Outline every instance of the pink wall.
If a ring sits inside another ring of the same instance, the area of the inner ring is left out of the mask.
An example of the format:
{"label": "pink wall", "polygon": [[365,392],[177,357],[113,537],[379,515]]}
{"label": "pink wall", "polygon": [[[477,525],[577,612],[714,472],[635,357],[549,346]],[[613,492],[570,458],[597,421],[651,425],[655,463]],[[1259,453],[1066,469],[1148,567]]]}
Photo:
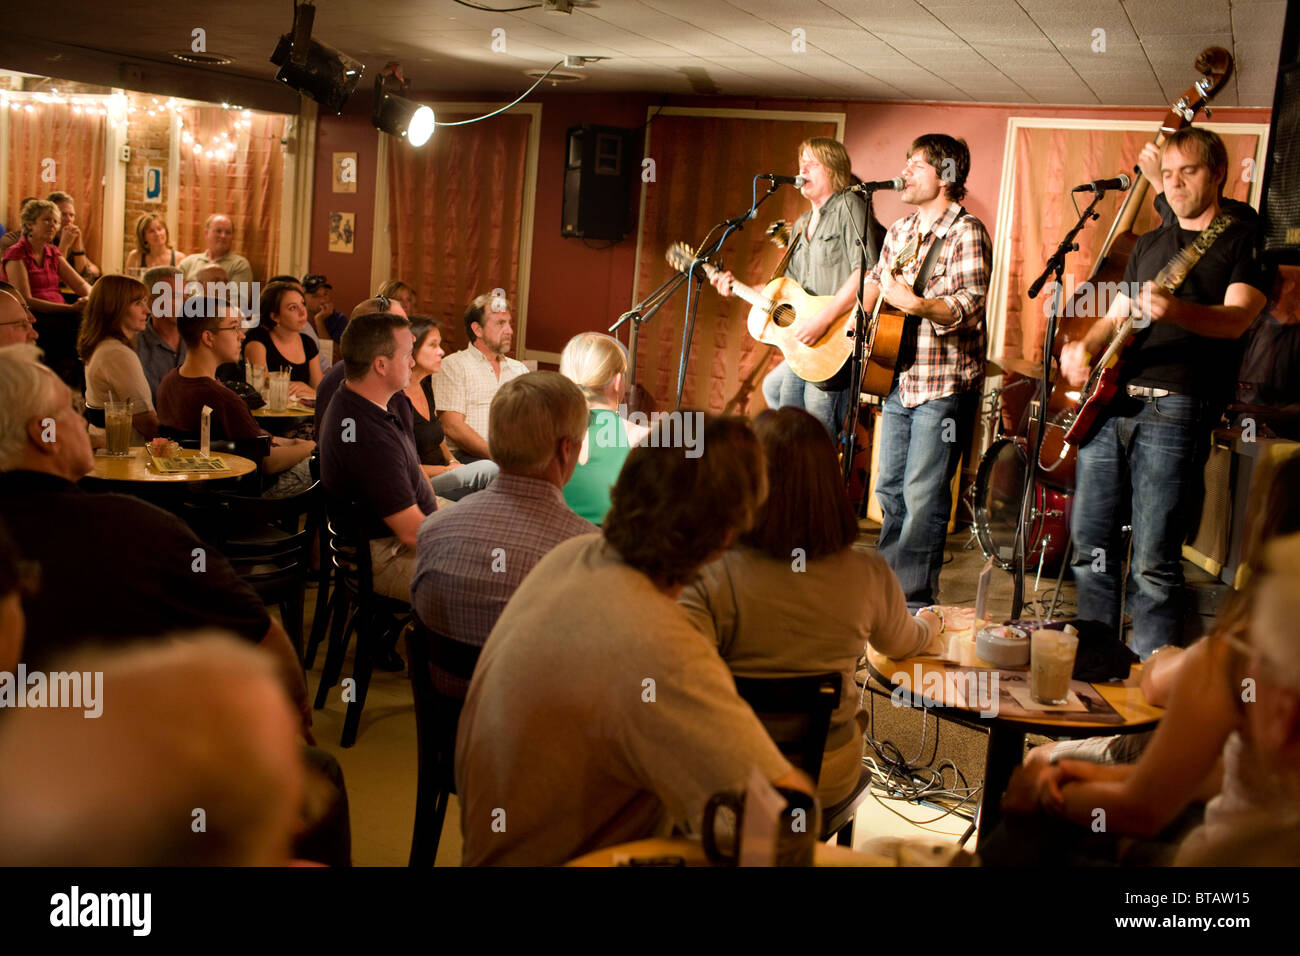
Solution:
{"label": "pink wall", "polygon": [[[530,101],[543,104],[531,272],[527,340],[530,349],[558,352],[570,336],[580,331],[607,328],[631,303],[637,232],[608,249],[596,249],[560,235],[565,134],[569,127],[586,123],[632,127],[643,126],[647,111],[662,99],[648,94],[576,94],[567,92],[536,95]],[[901,170],[906,149],[914,137],[924,132],[942,132],[965,139],[972,150],[972,166],[965,205],[996,235],[996,211],[1008,117],[1086,118],[1150,122],[1153,137],[1167,108],[1056,107],[676,97],[666,103],[678,106],[845,112],[845,142],[858,175],[865,179],[889,179]],[[373,226],[375,135],[368,119],[368,104],[358,97],[348,114],[322,117],[318,132],[312,240],[312,269],[330,275],[337,305],[345,311],[367,294]],[[358,237],[353,255],[327,253],[328,213],[332,210],[356,210]],[[331,194],[331,152],[357,151],[360,183],[356,195]],[[1214,111],[1214,121],[1268,123],[1270,110],[1227,108]],[[877,193],[876,214],[887,225],[908,211],[894,193]],[[502,99],[499,94],[461,98],[489,102]],[[441,99],[429,91],[420,91],[420,99]],[[1111,176],[1121,170],[1097,170],[1097,176]],[[760,170],[737,170],[745,178]]]}

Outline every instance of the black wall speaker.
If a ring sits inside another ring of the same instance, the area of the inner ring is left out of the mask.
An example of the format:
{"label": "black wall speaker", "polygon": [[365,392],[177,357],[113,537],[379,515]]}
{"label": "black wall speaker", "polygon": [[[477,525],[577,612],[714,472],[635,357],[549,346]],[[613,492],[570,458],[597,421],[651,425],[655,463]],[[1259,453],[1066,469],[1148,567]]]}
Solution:
{"label": "black wall speaker", "polygon": [[1267,163],[1264,173],[1261,213],[1260,252],[1265,260],[1274,263],[1300,264],[1300,4],[1290,3],[1288,9],[1283,35],[1271,121]]}
{"label": "black wall speaker", "polygon": [[631,198],[641,164],[636,142],[640,130],[605,126],[583,125],[568,129],[562,216],[562,236],[567,237],[621,241],[632,227]]}

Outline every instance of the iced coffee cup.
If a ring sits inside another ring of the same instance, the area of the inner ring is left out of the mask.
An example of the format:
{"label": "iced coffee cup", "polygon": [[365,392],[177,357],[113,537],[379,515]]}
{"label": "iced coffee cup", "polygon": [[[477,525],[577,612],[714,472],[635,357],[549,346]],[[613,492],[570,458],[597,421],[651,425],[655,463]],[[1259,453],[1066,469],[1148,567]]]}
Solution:
{"label": "iced coffee cup", "polygon": [[1078,642],[1078,636],[1053,630],[1039,629],[1031,634],[1031,696],[1037,703],[1059,706],[1067,703]]}

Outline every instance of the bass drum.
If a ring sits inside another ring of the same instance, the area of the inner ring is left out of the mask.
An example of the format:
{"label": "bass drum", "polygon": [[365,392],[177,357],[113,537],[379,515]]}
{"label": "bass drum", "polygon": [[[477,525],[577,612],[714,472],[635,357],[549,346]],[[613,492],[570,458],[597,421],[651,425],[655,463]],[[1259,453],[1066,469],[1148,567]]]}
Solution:
{"label": "bass drum", "polygon": [[[974,487],[974,529],[983,554],[1004,570],[1012,570],[1018,512],[1028,458],[1024,438],[1003,437],[994,442],[982,457]],[[1068,539],[1072,496],[1045,486],[1041,481],[1035,479],[1030,519],[1026,541],[1026,569],[1036,568],[1042,558],[1044,569],[1056,570],[1063,558]]]}

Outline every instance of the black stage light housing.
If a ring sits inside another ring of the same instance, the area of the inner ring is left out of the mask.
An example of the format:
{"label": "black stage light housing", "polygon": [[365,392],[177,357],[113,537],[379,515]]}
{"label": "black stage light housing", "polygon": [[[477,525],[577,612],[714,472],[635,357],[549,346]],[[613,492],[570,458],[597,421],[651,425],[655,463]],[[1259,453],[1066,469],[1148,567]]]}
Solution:
{"label": "black stage light housing", "polygon": [[309,39],[315,11],[311,3],[301,3],[295,8],[294,31],[282,35],[269,61],[280,67],[275,78],[337,115],[359,83],[364,70],[363,64],[327,44]]}
{"label": "black stage light housing", "polygon": [[412,146],[419,147],[424,145],[432,135],[435,125],[435,117],[432,109],[404,96],[409,90],[409,82],[400,76],[400,65],[390,63],[385,70],[376,76],[371,114],[372,124],[382,132],[407,140]]}

